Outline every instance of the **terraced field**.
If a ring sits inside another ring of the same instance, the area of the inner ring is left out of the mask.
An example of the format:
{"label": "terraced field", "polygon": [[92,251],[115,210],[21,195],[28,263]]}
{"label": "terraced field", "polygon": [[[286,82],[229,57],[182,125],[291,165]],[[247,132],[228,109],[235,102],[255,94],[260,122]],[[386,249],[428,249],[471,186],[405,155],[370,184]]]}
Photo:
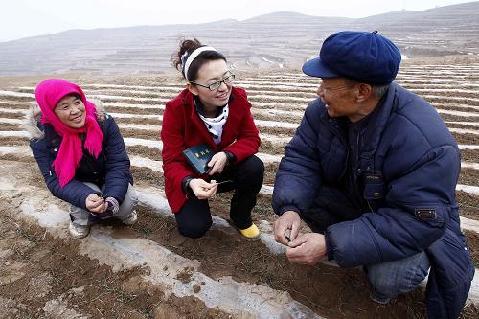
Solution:
{"label": "terraced field", "polygon": [[[229,196],[220,196],[212,202],[216,225],[203,239],[187,240],[178,235],[164,196],[161,155],[162,143],[159,139],[164,104],[182,90],[182,84],[174,77],[148,77],[111,80],[79,80],[88,97],[101,100],[109,114],[115,118],[125,138],[141,203],[139,223],[133,227],[95,227],[89,239],[77,244],[65,238],[65,226],[68,221],[67,207],[49,195],[39,175],[28,145],[29,134],[21,125],[33,99],[33,83],[27,80],[21,85],[0,87],[0,148],[2,201],[9,204],[1,209],[17,226],[5,232],[25,232],[25,240],[39,244],[49,238],[50,245],[59,241],[56,247],[69,247],[67,252],[82,260],[87,271],[94,271],[90,263],[95,263],[119,285],[114,289],[93,291],[83,288],[88,308],[73,291],[82,287],[90,287],[92,283],[75,280],[59,288],[53,277],[68,281],[68,276],[49,276],[51,289],[34,301],[11,292],[19,283],[30,287],[36,277],[29,278],[25,268],[29,264],[24,259],[17,272],[24,274],[13,281],[0,282],[0,300],[14,300],[25,307],[13,306],[13,314],[28,314],[32,306],[47,314],[52,303],[82,316],[116,318],[115,310],[94,296],[100,292],[114,301],[119,309],[128,309],[139,318],[160,317],[166,312],[176,317],[247,318],[424,318],[423,289],[403,296],[388,306],[378,306],[369,300],[367,282],[359,269],[343,269],[327,264],[310,267],[292,265],[283,257],[284,248],[271,238],[271,224],[274,219],[270,203],[275,174],[285,146],[300,122],[307,103],[316,97],[317,79],[308,78],[300,73],[292,71],[259,75],[242,74],[237,84],[247,90],[256,123],[261,132],[262,146],[259,155],[266,167],[264,185],[253,216],[263,230],[261,241],[244,241],[227,222]],[[469,240],[475,264],[479,265],[479,60],[460,64],[408,64],[403,66],[397,82],[422,96],[436,107],[460,146],[463,159],[457,195],[462,214],[463,227]],[[474,303],[479,302],[479,287],[475,280],[470,295],[471,304],[464,310],[463,318],[477,318],[479,313]],[[24,256],[33,253],[26,248]],[[9,258],[14,258],[18,252],[14,251]],[[77,269],[75,264],[71,264],[73,271]]]}

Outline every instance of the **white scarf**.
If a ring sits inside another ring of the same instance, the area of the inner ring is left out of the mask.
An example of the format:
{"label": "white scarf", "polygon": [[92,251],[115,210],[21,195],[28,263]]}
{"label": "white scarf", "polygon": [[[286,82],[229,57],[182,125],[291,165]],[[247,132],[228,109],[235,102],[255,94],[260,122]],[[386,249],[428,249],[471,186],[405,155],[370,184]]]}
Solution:
{"label": "white scarf", "polygon": [[204,117],[203,115],[198,112],[197,112],[199,116],[204,123],[208,130],[213,136],[213,139],[216,145],[220,144],[224,124],[225,124],[229,114],[229,106],[227,103],[223,108],[222,112],[215,118]]}

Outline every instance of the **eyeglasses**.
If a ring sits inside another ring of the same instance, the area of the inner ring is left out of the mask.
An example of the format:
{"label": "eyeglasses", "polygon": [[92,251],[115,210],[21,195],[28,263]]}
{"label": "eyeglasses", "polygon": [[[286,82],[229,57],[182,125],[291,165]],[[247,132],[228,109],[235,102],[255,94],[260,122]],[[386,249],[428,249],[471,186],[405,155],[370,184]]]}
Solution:
{"label": "eyeglasses", "polygon": [[218,89],[221,85],[223,83],[225,83],[227,85],[232,83],[235,79],[235,74],[231,74],[221,80],[214,82],[208,85],[205,85],[192,81],[189,82],[199,86],[207,88],[212,91],[214,91]]}

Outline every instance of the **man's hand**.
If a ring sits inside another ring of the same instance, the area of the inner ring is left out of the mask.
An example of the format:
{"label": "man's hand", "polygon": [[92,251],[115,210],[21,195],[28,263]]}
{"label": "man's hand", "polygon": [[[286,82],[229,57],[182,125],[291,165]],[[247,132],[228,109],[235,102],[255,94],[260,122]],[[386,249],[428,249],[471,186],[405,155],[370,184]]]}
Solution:
{"label": "man's hand", "polygon": [[274,231],[275,240],[286,245],[297,237],[301,221],[299,214],[293,211],[287,211],[275,221],[273,225],[274,228],[273,233]]}
{"label": "man's hand", "polygon": [[208,164],[208,167],[210,167],[209,175],[212,175],[216,173],[221,173],[224,169],[228,161],[227,157],[225,152],[217,152],[211,159]]}
{"label": "man's hand", "polygon": [[192,190],[195,196],[199,199],[206,199],[210,198],[216,194],[217,190],[217,186],[216,181],[211,181],[211,183],[209,183],[203,180],[203,179],[198,178],[196,179],[192,179],[189,184],[189,186]]}
{"label": "man's hand", "polygon": [[289,248],[287,248],[286,252],[286,256],[290,262],[305,264],[310,265],[314,265],[326,257],[327,253],[326,241],[324,235],[316,233],[309,233],[302,235],[288,243]]}
{"label": "man's hand", "polygon": [[85,201],[85,205],[88,210],[93,213],[100,214],[104,212],[106,210],[107,206],[104,201],[104,199],[100,196],[96,194],[92,194],[88,195]]}

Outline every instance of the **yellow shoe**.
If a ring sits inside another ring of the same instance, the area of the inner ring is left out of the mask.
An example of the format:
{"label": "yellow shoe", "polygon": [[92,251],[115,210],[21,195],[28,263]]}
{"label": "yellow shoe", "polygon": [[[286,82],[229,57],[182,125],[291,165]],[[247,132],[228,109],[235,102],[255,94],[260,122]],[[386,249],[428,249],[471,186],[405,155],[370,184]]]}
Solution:
{"label": "yellow shoe", "polygon": [[244,237],[250,239],[255,239],[259,238],[260,234],[260,231],[258,227],[253,223],[251,226],[245,229],[239,230],[240,234]]}

